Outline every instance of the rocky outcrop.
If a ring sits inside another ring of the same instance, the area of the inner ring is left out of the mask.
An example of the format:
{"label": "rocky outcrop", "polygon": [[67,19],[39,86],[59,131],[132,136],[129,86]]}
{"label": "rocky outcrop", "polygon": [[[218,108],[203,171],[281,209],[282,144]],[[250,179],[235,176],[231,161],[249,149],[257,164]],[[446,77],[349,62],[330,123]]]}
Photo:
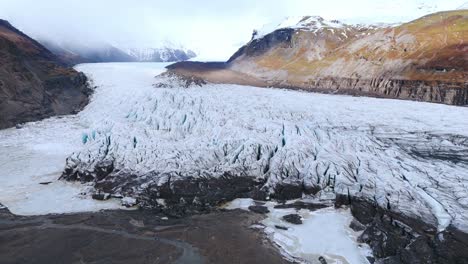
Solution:
{"label": "rocky outcrop", "polygon": [[6,21],[0,20],[0,128],[12,127],[20,123],[38,120],[55,115],[61,115],[74,113],[86,105],[91,91],[87,83],[87,79],[85,75],[63,65],[58,58],[37,42],[13,27]]}
{"label": "rocky outcrop", "polygon": [[442,232],[438,232],[436,227],[427,224],[423,219],[411,218],[402,214],[397,214],[384,209],[364,199],[355,197],[338,197],[336,205],[340,206],[344,204],[350,206],[353,216],[364,226],[364,230],[359,239],[362,242],[369,244],[373,252],[375,258],[379,260],[377,263],[388,264],[397,263],[408,264],[419,263],[423,264],[434,263],[446,263],[463,264],[468,263],[468,253],[464,249],[468,248],[468,234],[462,232],[455,227],[451,225]]}
{"label": "rocky outcrop", "polygon": [[296,24],[263,34],[255,34],[251,41],[237,51],[222,68],[200,70],[200,64],[192,70],[187,69],[187,65],[173,65],[168,69],[182,75],[196,75],[214,83],[227,83],[248,84],[256,86],[299,89],[317,92],[346,94],[414,100],[457,105],[468,105],[468,45],[467,10],[457,10],[433,14],[399,26],[370,26],[348,25],[335,21],[327,21],[318,17],[305,17]]}

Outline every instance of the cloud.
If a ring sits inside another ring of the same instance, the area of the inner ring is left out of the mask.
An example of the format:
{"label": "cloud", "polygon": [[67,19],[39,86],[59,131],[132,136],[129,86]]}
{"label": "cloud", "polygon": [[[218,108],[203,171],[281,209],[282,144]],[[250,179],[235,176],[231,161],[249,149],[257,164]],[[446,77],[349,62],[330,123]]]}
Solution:
{"label": "cloud", "polygon": [[329,19],[343,19],[349,21],[397,22],[410,20],[434,11],[454,9],[463,4],[465,0],[394,0],[390,1],[364,0],[349,1],[345,0],[316,1],[310,0],[233,0],[229,1],[201,0],[194,1],[190,0],[71,0],[0,0],[0,17],[4,18],[28,34],[36,38],[45,38],[57,41],[66,41],[87,43],[98,42],[107,42],[121,47],[140,46],[158,46],[165,42],[180,44],[198,51],[205,57],[216,58],[226,58],[242,44],[249,40],[252,30],[280,17],[303,15],[319,15]]}

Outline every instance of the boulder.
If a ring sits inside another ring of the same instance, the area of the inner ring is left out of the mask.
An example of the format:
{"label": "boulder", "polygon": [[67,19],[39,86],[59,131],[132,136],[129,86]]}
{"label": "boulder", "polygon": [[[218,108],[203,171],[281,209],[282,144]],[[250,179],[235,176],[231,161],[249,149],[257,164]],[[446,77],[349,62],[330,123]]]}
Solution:
{"label": "boulder", "polygon": [[290,214],[283,216],[282,219],[287,222],[298,225],[301,224],[302,224],[302,219],[300,215],[296,214]]}
{"label": "boulder", "polygon": [[266,206],[261,206],[255,205],[253,206],[249,206],[248,209],[253,212],[261,214],[266,214],[270,212]]}

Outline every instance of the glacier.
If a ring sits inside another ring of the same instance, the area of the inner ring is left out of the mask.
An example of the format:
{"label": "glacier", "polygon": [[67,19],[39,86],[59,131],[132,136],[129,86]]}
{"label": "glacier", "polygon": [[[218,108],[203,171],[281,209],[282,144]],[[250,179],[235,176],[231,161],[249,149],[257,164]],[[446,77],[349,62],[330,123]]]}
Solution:
{"label": "glacier", "polygon": [[[189,190],[189,195],[180,195],[180,203],[184,206],[203,203],[203,198],[187,184],[185,190],[175,184],[194,180],[227,179],[224,183],[242,190],[254,182],[268,198],[288,199],[299,198],[303,201],[332,201],[350,197],[369,202],[391,214],[377,214],[382,222],[364,223],[366,228],[361,235],[348,227],[357,210],[374,209],[356,204],[336,210],[330,207],[314,211],[275,208],[276,202],[266,202],[270,212],[262,222],[264,233],[289,257],[315,262],[318,256],[324,256],[330,263],[342,261],[342,257],[351,263],[362,263],[370,250],[364,243],[368,243],[376,257],[380,259],[378,248],[386,245],[403,247],[417,255],[420,242],[433,236],[431,243],[442,249],[427,257],[458,255],[462,257],[464,245],[456,237],[468,232],[468,119],[468,108],[417,102],[321,94],[279,89],[232,85],[209,84],[186,87],[187,81],[162,74],[167,63],[105,63],[77,65],[77,69],[86,73],[96,88],[89,105],[77,115],[55,117],[0,131],[0,208],[6,206],[13,214],[28,215],[122,209],[122,203],[144,202],[149,191],[168,191],[158,187],[168,186],[173,193]],[[302,216],[305,225],[293,226],[281,220],[282,215],[296,212]],[[239,199],[228,205],[226,209],[245,208],[254,202],[250,199]],[[414,232],[407,244],[390,237],[397,232]],[[105,201],[91,200],[91,194],[103,191],[112,198]],[[152,201],[163,207],[171,203],[156,194]],[[221,184],[211,184],[212,190],[225,191]],[[275,228],[278,223],[288,226],[288,231]],[[387,236],[376,245],[381,231]],[[427,224],[436,230],[427,230],[421,223]],[[388,224],[402,227],[389,230]],[[203,181],[193,181],[202,189]],[[383,254],[391,255],[391,248]]]}
{"label": "glacier", "polygon": [[[229,175],[248,177],[262,183],[261,189],[274,197],[283,186],[297,186],[304,192],[317,197],[331,194],[358,197],[371,201],[386,210],[421,220],[441,231],[451,225],[468,233],[468,119],[468,108],[417,102],[309,93],[298,91],[231,85],[210,84],[185,88],[164,77],[155,77],[155,64],[88,64],[77,67],[92,78],[97,88],[94,100],[78,117],[89,126],[76,140],[82,146],[67,158],[64,178],[71,180],[91,181],[119,196],[141,197],[149,186],[162,186],[177,180],[219,178]],[[171,81],[171,85],[152,85]]]}

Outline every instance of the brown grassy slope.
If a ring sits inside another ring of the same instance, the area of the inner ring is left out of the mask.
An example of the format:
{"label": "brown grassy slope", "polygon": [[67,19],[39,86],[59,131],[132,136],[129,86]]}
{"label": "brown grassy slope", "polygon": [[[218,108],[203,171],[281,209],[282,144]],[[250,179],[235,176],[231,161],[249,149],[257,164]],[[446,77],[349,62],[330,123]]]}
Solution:
{"label": "brown grassy slope", "polygon": [[[287,71],[290,81],[299,80],[304,81],[311,77],[334,77],[357,78],[364,77],[373,78],[390,74],[400,79],[417,80],[462,81],[466,79],[468,55],[467,49],[468,37],[468,11],[459,11],[443,12],[430,15],[394,28],[384,28],[370,34],[360,34],[355,30],[334,29],[334,32],[325,28],[317,33],[300,31],[293,35],[291,47],[282,45],[274,47],[262,56],[246,58],[244,57],[235,62],[241,64],[234,69],[241,71],[247,62],[272,71]],[[344,38],[342,33],[346,33],[349,38]]]}
{"label": "brown grassy slope", "polygon": [[[280,29],[269,34],[260,39],[253,39],[232,56],[224,69],[216,71],[215,78],[209,73],[215,69],[205,71],[185,69],[181,71],[177,66],[171,69],[185,75],[197,75],[209,81],[246,84],[290,88],[297,88],[314,91],[340,93],[415,100],[460,105],[468,105],[468,9],[435,13],[396,27],[377,28],[373,27],[368,28],[346,25],[342,27],[323,27],[316,30],[292,29]],[[237,78],[242,78],[244,82],[239,82]]]}

